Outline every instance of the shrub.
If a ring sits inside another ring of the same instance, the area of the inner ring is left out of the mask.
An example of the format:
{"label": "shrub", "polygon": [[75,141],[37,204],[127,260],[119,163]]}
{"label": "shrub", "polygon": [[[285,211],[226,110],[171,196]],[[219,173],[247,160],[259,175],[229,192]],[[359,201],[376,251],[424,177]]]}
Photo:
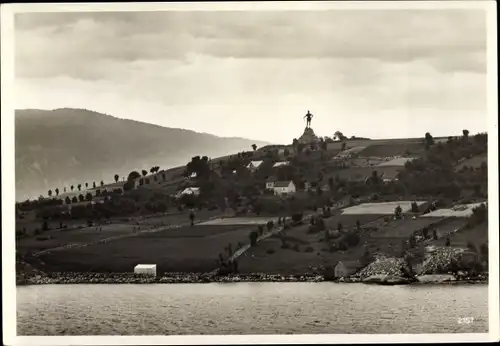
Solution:
{"label": "shrub", "polygon": [[293,214],[292,215],[292,221],[297,222],[301,221],[303,217],[303,213],[295,213]]}
{"label": "shrub", "polygon": [[251,246],[255,246],[257,244],[258,232],[254,231],[253,231],[249,234],[250,242]]}
{"label": "shrub", "polygon": [[345,241],[340,241],[338,244],[338,249],[342,251],[344,251],[348,250],[348,246]]}
{"label": "shrub", "polygon": [[467,241],[467,248],[471,251],[476,253],[478,252],[474,244],[474,242],[473,244],[470,240],[468,243]]}
{"label": "shrub", "polygon": [[411,205],[411,210],[413,213],[417,213],[419,212],[419,208],[417,203],[416,202],[412,202]]}
{"label": "shrub", "polygon": [[359,235],[355,232],[349,232],[343,237],[342,238],[341,242],[345,242],[348,246],[355,246],[359,244],[360,240],[360,239]]}
{"label": "shrub", "polygon": [[262,225],[259,225],[258,228],[258,234],[261,236],[263,234],[264,228]]}

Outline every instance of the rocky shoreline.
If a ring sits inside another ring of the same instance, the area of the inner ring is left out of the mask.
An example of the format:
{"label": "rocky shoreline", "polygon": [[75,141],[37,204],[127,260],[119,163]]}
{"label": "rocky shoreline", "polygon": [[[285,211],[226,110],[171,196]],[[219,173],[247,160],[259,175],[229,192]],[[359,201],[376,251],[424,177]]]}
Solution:
{"label": "rocky shoreline", "polygon": [[225,283],[248,282],[319,282],[328,281],[340,283],[364,283],[386,285],[402,285],[415,284],[419,285],[428,284],[469,284],[488,283],[488,278],[485,276],[470,278],[465,277],[459,278],[449,275],[444,278],[442,274],[440,277],[427,275],[425,279],[410,279],[398,277],[383,277],[371,278],[370,280],[358,278],[342,278],[338,280],[325,280],[324,275],[314,274],[292,275],[266,274],[248,274],[240,275],[236,274],[232,275],[211,275],[204,273],[167,273],[164,275],[155,277],[139,275],[131,273],[75,273],[68,272],[64,273],[53,273],[41,275],[26,276],[22,275],[17,275],[16,282],[16,286],[52,284],[164,284],[197,283]]}

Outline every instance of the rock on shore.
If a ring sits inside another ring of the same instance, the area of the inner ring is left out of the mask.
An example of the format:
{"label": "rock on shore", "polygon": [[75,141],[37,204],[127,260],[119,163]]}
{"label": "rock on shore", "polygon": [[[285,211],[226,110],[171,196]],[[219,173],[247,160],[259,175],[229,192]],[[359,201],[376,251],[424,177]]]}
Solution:
{"label": "rock on shore", "polygon": [[385,284],[388,285],[407,284],[411,282],[407,279],[403,277],[380,274],[381,275],[374,275],[367,278],[363,279],[363,283]]}
{"label": "rock on shore", "polygon": [[451,282],[456,281],[456,278],[452,275],[444,274],[446,275],[426,275],[418,276],[417,279],[419,283],[436,283]]}

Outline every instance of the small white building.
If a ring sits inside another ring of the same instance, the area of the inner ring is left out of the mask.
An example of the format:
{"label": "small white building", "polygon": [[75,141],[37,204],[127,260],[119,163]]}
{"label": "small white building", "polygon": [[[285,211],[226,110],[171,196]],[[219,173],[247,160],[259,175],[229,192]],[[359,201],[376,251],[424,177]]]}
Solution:
{"label": "small white building", "polygon": [[362,264],[358,261],[338,261],[334,268],[334,276],[337,278],[344,278],[354,274],[359,270],[362,268]]}
{"label": "small white building", "polygon": [[288,161],[284,161],[282,162],[276,162],[273,166],[273,168],[277,168],[277,167],[289,165],[291,163]]}
{"label": "small white building", "polygon": [[293,181],[276,181],[278,182],[274,182],[273,190],[275,195],[291,194],[296,192],[296,187]]}
{"label": "small white building", "polygon": [[261,161],[252,161],[247,165],[247,169],[248,169],[253,172],[256,171],[263,162],[263,160],[259,160]]}
{"label": "small white building", "polygon": [[138,264],[134,269],[134,273],[137,274],[141,275],[156,276],[157,274],[157,266],[153,264]]}
{"label": "small white building", "polygon": [[197,173],[196,172],[192,172],[190,176],[189,177],[190,179],[194,179],[197,178]]}

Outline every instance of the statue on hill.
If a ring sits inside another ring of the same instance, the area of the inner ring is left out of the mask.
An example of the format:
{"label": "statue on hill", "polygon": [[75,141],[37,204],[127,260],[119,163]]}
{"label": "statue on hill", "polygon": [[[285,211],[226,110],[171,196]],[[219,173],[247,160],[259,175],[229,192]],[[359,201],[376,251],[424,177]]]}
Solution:
{"label": "statue on hill", "polygon": [[305,114],[304,118],[306,119],[306,128],[310,128],[311,122],[313,116],[309,111],[308,109],[306,116]]}

